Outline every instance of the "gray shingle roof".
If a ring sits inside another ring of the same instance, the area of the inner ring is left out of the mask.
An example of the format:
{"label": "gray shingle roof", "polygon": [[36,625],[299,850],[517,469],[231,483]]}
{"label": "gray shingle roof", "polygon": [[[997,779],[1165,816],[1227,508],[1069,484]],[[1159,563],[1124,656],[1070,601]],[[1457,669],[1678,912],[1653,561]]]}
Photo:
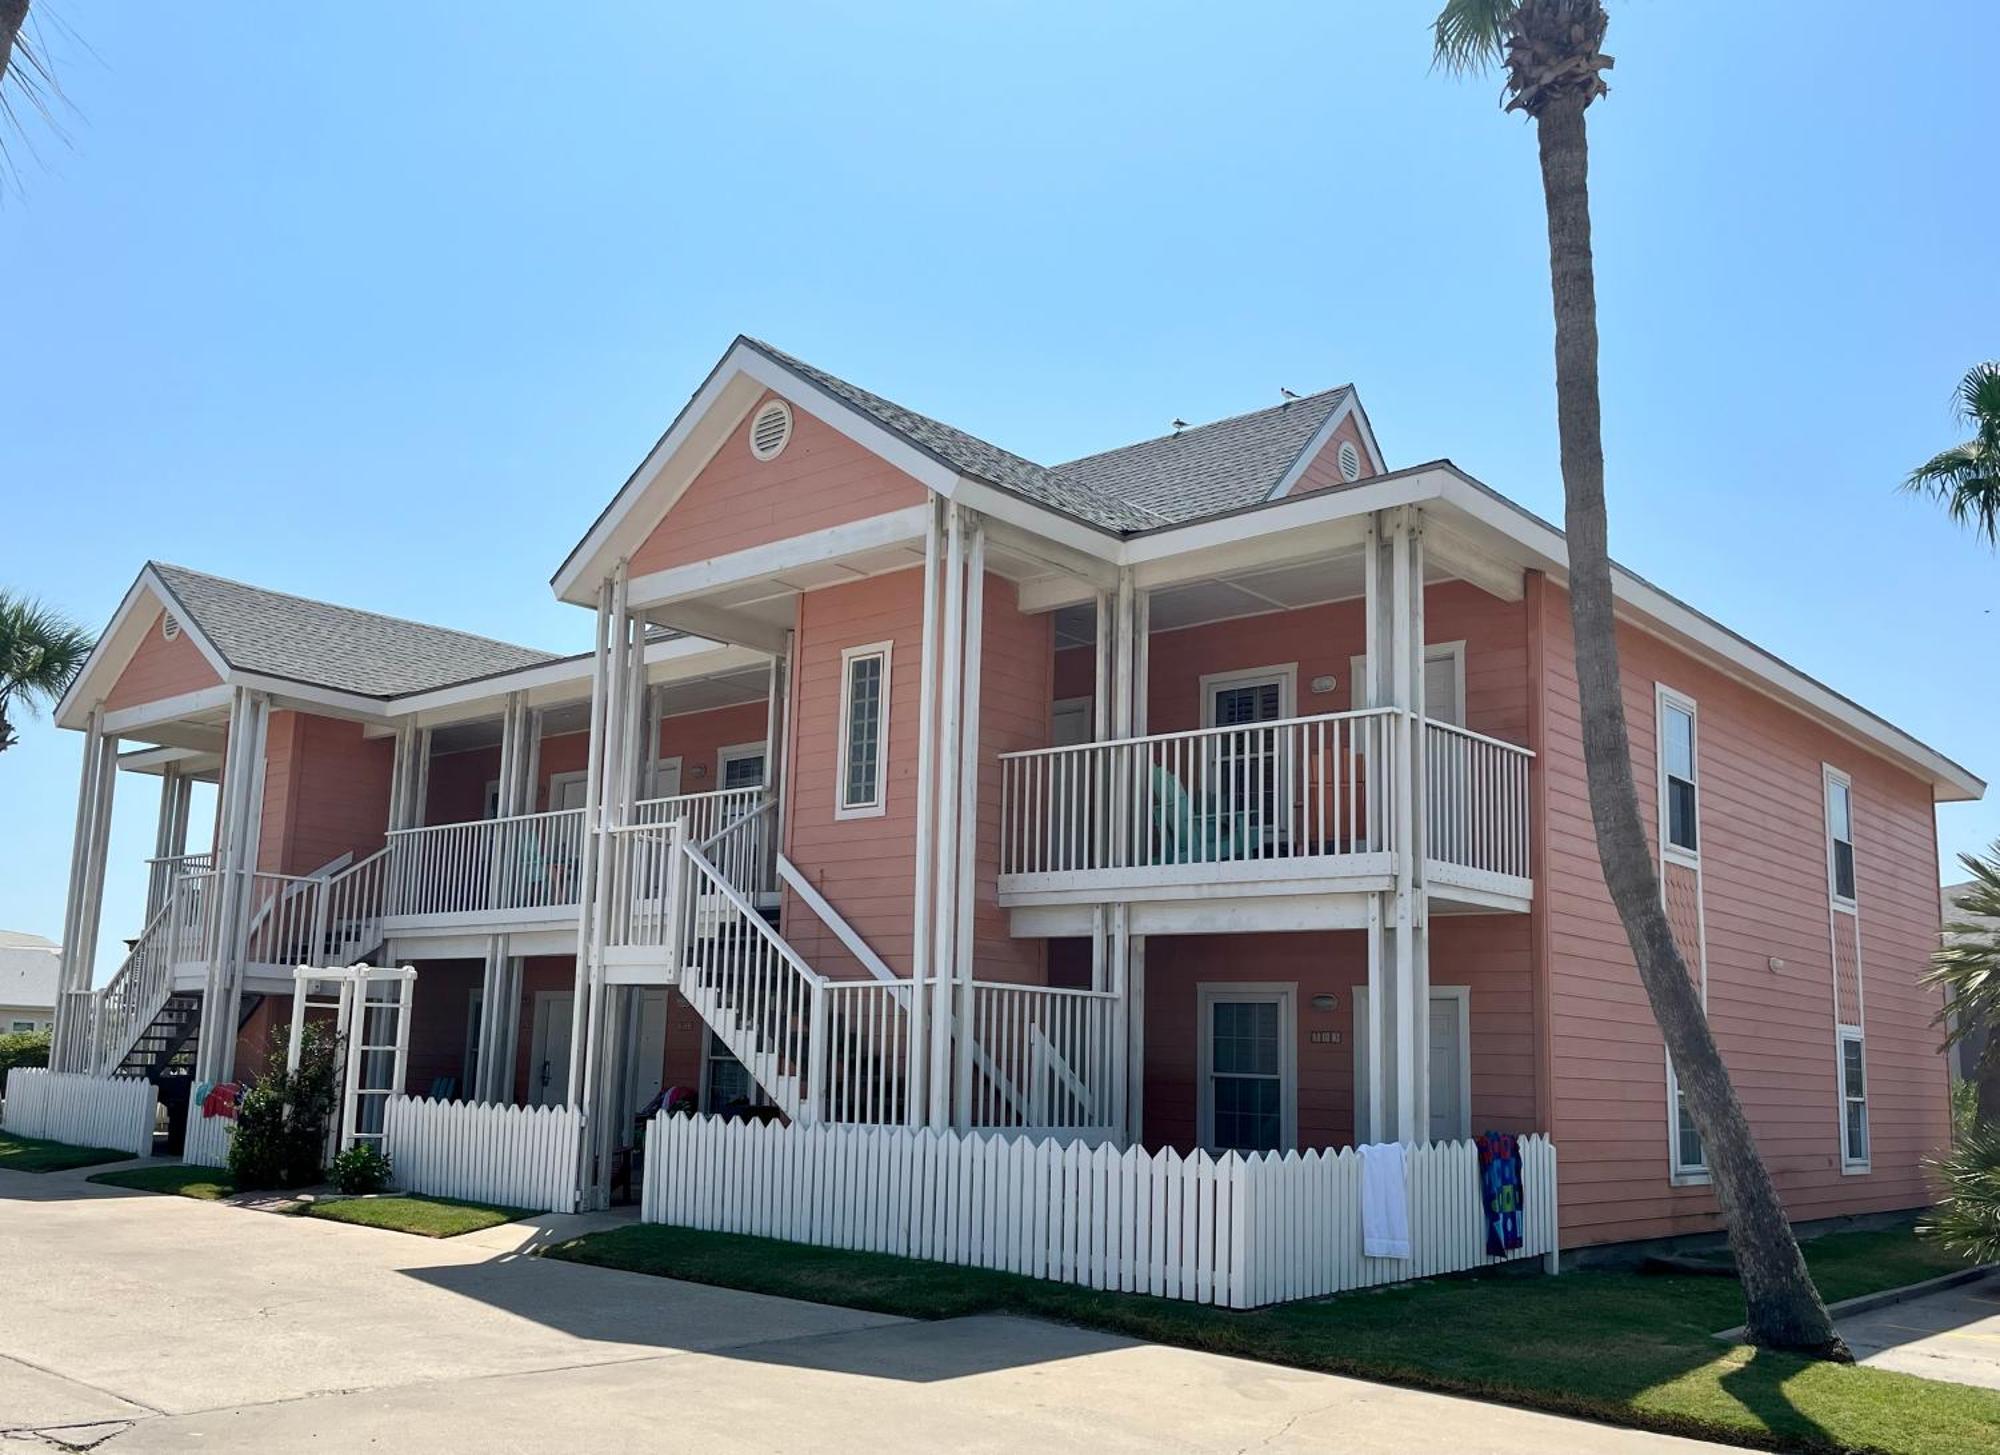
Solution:
{"label": "gray shingle roof", "polygon": [[1352,392],[1346,386],[1295,399],[1275,407],[1188,428],[1178,433],[1078,459],[1055,467],[1063,478],[1151,511],[1173,524],[1261,502],[1281,480],[1333,412]]}
{"label": "gray shingle roof", "polygon": [[1142,530],[1165,523],[1163,516],[1100,491],[952,427],[875,395],[760,341],[746,338],[744,342],[885,426],[951,468],[1076,517],[1113,530]]}
{"label": "gray shingle roof", "polygon": [[1226,419],[1052,467],[1044,466],[885,399],[758,340],[745,337],[745,343],[881,424],[949,467],[1107,530],[1124,534],[1179,523],[1258,502],[1269,494],[1331,413],[1351,394],[1351,387],[1328,390],[1272,408]]}
{"label": "gray shingle roof", "polygon": [[555,655],[466,633],[259,588],[154,561],[150,567],[173,596],[177,607],[233,668],[370,697],[386,698],[558,660]]}

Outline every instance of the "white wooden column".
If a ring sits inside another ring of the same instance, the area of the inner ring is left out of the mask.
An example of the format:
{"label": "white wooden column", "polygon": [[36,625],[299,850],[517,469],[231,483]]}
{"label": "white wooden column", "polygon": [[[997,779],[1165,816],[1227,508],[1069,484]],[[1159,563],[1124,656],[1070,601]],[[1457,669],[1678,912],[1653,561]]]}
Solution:
{"label": "white wooden column", "polygon": [[955,1027],[951,991],[955,970],[957,897],[953,847],[957,842],[959,740],[963,684],[964,565],[965,547],[963,514],[955,501],[945,506],[945,561],[936,772],[935,872],[932,904],[930,1125],[941,1132],[952,1126],[952,1051],[954,1042],[963,1042]]}
{"label": "white wooden column", "polygon": [[101,917],[103,882],[113,798],[115,794],[117,740],[101,731],[102,710],[93,710],[88,720],[81,768],[68,897],[66,902],[51,1053],[52,1070],[90,1072],[91,999],[97,929]]}
{"label": "white wooden column", "polygon": [[938,757],[936,700],[939,669],[938,591],[942,565],[941,500],[931,499],[926,529],[919,676],[919,714],[911,980],[908,1019],[906,1121],[913,1127],[936,1124],[930,1095],[932,1048],[931,968],[933,963],[932,928],[936,887],[935,844],[936,796],[934,778]]}
{"label": "white wooden column", "polygon": [[592,950],[596,916],[595,898],[602,824],[602,786],[611,675],[611,644],[614,614],[622,618],[622,564],[615,576],[600,584],[587,755],[583,849],[580,858],[577,941],[572,1000],[572,1041],[565,1104],[574,1108],[581,1104],[583,1093],[583,1029],[591,982]]}
{"label": "white wooden column", "polygon": [[[1127,1142],[1142,1145],[1144,1137],[1146,978],[1146,936],[1130,935],[1126,972],[1127,1066],[1125,1133]],[[1150,639],[1150,592],[1135,591],[1132,606],[1132,692],[1130,737],[1144,737],[1149,730]],[[1134,812],[1144,821],[1151,821],[1151,779],[1145,778],[1135,788]]]}
{"label": "white wooden column", "polygon": [[957,842],[953,856],[957,905],[955,916],[956,945],[954,968],[957,985],[959,1042],[956,1066],[955,1123],[962,1131],[970,1125],[974,1038],[976,1031],[974,1012],[975,939],[980,758],[981,694],[986,536],[982,520],[973,515],[966,563],[962,703],[959,719]]}
{"label": "white wooden column", "polygon": [[197,1057],[197,1081],[224,1082],[233,1076],[237,1025],[240,1015],[242,979],[260,834],[265,750],[268,730],[269,698],[240,688],[233,694],[222,785],[217,804],[218,826],[213,875],[209,881],[208,926],[209,971],[205,983]]}

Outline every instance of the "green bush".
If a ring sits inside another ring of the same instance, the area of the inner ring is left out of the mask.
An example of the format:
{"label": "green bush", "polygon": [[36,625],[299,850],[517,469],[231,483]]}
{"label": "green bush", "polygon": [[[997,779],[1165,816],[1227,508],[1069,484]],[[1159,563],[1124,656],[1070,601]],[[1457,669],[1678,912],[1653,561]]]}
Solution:
{"label": "green bush", "polygon": [[286,1033],[276,1036],[266,1071],[239,1101],[235,1130],[229,1141],[229,1172],[239,1191],[306,1187],[321,1180],[328,1132],[337,1094],[340,1040],[319,1023],[308,1023],[303,1036],[298,1071],[287,1072]]}
{"label": "green bush", "polygon": [[373,1145],[358,1143],[339,1153],[333,1160],[329,1169],[331,1180],[338,1191],[345,1194],[360,1195],[379,1192],[386,1186],[391,1172],[390,1158]]}
{"label": "green bush", "polygon": [[16,1067],[39,1068],[48,1066],[51,1040],[51,1032],[44,1030],[0,1035],[0,1085],[4,1085],[5,1074]]}
{"label": "green bush", "polygon": [[1938,1202],[1919,1225],[1919,1233],[1930,1236],[1974,1263],[2000,1260],[2000,1127],[1979,1127],[1963,1135],[1949,1152],[1927,1163],[1940,1194]]}

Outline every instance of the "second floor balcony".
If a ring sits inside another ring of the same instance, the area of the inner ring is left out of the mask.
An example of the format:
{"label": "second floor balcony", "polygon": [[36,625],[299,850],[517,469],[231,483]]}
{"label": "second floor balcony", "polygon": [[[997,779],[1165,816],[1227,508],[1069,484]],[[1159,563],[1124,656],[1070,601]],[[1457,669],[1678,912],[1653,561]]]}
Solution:
{"label": "second floor balcony", "polygon": [[[1009,908],[1146,900],[1377,891],[1390,887],[1412,840],[1392,768],[1403,713],[1382,707],[1009,753],[1001,757],[1000,899]],[[1531,892],[1528,801],[1530,750],[1446,723],[1414,720],[1416,773],[1407,816],[1421,816],[1425,875],[1437,897],[1463,900],[1466,908],[1523,909]]]}

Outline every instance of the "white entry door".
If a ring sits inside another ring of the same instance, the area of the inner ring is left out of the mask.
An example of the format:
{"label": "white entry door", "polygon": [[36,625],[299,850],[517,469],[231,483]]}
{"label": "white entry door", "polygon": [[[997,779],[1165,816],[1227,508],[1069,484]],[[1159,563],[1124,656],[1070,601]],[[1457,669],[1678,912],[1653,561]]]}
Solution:
{"label": "white entry door", "polygon": [[682,756],[663,757],[655,764],[649,797],[658,798],[676,797],[680,795],[682,782]]}
{"label": "white entry door", "polygon": [[572,992],[537,992],[535,999],[528,1092],[530,1104],[536,1106],[557,1106],[567,1100],[571,1051],[571,1027],[574,999]]}
{"label": "white entry door", "polygon": [[[1470,1138],[1469,1075],[1469,989],[1462,986],[1432,986],[1428,1033],[1429,1057],[1429,1138],[1434,1141]],[[1353,1062],[1355,1073],[1356,1142],[1369,1140],[1370,1093],[1368,1045],[1368,991],[1357,987],[1353,999]]]}
{"label": "white entry door", "polygon": [[585,806],[588,776],[586,772],[570,772],[551,775],[549,789],[549,811],[581,808]]}
{"label": "white entry door", "polygon": [[635,1045],[627,1076],[624,1117],[625,1123],[656,1096],[664,1085],[664,1057],[668,1010],[668,992],[663,988],[641,990]]}

